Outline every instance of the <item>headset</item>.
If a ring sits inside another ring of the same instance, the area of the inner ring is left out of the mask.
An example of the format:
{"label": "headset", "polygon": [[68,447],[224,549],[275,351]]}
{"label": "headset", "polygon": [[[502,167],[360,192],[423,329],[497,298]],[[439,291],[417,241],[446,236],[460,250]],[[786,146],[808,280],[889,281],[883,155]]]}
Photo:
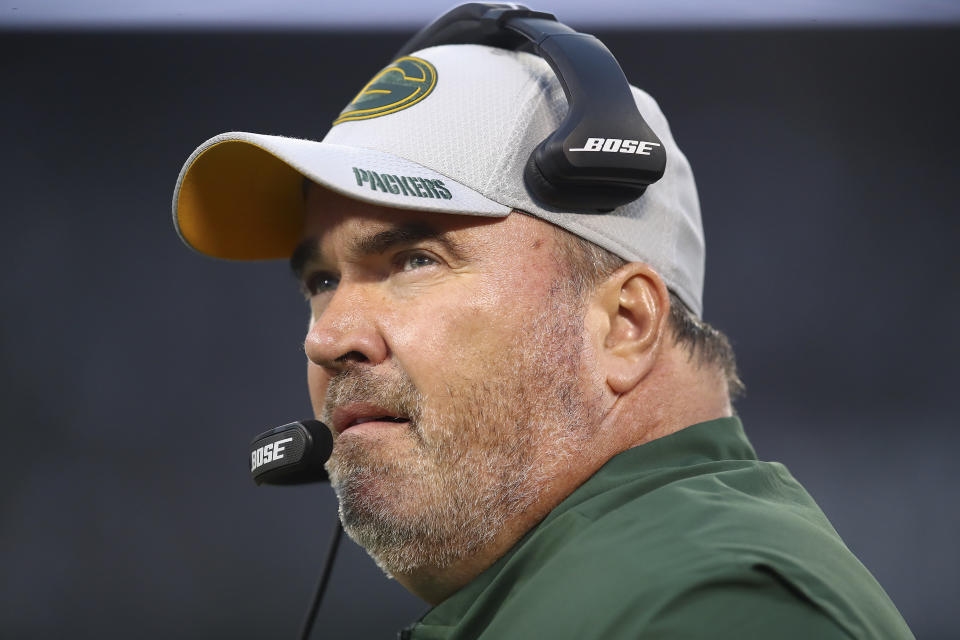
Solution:
{"label": "headset", "polygon": [[[525,185],[539,201],[560,209],[604,214],[641,197],[647,187],[664,176],[666,161],[664,147],[638,111],[628,82],[613,54],[594,36],[577,32],[557,21],[552,14],[532,11],[520,5],[506,4],[469,3],[454,8],[417,33],[397,54],[395,59],[421,49],[442,44],[481,44],[512,50],[530,50],[544,58],[558,77],[570,109],[558,128],[536,147],[524,168]],[[250,470],[256,484],[288,485],[329,481],[324,466],[333,449],[332,435],[326,425],[312,419],[279,426],[255,437],[250,446]],[[342,531],[337,521],[318,586],[300,632],[302,640],[308,638],[329,579]],[[635,141],[636,145],[621,145],[625,140]]]}
{"label": "headset", "polygon": [[[546,60],[559,80],[569,106],[568,113],[558,128],[536,147],[525,166],[524,177],[526,186],[538,200],[558,209],[605,213],[639,198],[648,186],[663,177],[666,164],[665,148],[638,110],[628,82],[617,60],[604,44],[592,35],[578,32],[559,22],[552,14],[534,11],[520,5],[506,4],[468,3],[454,8],[417,33],[396,55],[395,59],[427,47],[448,44],[480,44],[511,50],[530,49]],[[620,144],[626,140],[637,142],[637,146]]]}

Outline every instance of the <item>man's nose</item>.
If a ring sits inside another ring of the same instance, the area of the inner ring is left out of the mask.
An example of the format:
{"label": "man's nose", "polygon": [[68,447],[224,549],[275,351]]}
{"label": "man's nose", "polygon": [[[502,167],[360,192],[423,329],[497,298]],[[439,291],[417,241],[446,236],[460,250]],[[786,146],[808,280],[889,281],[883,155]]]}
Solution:
{"label": "man's nose", "polygon": [[314,321],[307,334],[304,346],[307,357],[313,363],[333,373],[338,372],[351,363],[363,363],[378,364],[386,359],[388,349],[376,321],[375,305],[372,300],[365,299],[360,293],[338,290],[322,313]]}

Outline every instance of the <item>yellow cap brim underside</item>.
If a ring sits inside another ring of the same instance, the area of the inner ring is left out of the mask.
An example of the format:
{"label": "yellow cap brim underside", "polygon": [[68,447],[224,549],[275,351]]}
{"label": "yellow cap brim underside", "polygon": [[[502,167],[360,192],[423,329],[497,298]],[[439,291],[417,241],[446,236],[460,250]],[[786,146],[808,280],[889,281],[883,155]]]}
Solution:
{"label": "yellow cap brim underside", "polygon": [[245,141],[229,140],[211,146],[198,156],[187,170],[181,183],[177,201],[177,221],[181,234],[188,244],[201,253],[220,258],[239,260],[281,259],[289,257],[298,243],[303,222],[302,174],[263,148]]}

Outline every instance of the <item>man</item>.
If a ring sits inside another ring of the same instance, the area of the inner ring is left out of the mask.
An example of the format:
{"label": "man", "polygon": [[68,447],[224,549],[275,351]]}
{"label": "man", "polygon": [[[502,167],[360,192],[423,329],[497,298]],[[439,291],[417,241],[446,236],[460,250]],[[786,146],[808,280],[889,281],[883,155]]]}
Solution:
{"label": "man", "polygon": [[305,344],[313,412],[332,429],[335,445],[328,467],[345,529],[386,572],[435,608],[403,633],[408,638],[912,638],[886,593],[844,545],[815,503],[782,465],[758,462],[730,403],[741,387],[728,341],[701,320],[704,247],[697,196],[690,168],[652,97],[633,87],[637,107],[667,151],[666,174],[640,198],[607,214],[568,211],[545,205],[532,195],[522,176],[533,148],[557,127],[567,108],[564,93],[546,62],[534,55],[475,45],[446,45],[415,52],[388,65],[348,104],[322,143],[249,134],[223,134],[203,144],[185,164],[174,198],[174,220],[184,241],[202,253],[233,259],[289,258],[312,309]]}

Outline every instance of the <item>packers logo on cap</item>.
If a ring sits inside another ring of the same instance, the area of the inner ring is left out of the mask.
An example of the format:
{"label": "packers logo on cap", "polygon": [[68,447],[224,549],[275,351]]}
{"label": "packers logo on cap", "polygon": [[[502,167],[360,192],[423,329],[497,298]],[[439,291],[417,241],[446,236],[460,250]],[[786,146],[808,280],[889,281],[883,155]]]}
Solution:
{"label": "packers logo on cap", "polygon": [[427,60],[409,56],[396,60],[375,75],[340,114],[333,125],[349,121],[373,118],[403,110],[417,103],[431,93],[437,82],[437,71]]}

